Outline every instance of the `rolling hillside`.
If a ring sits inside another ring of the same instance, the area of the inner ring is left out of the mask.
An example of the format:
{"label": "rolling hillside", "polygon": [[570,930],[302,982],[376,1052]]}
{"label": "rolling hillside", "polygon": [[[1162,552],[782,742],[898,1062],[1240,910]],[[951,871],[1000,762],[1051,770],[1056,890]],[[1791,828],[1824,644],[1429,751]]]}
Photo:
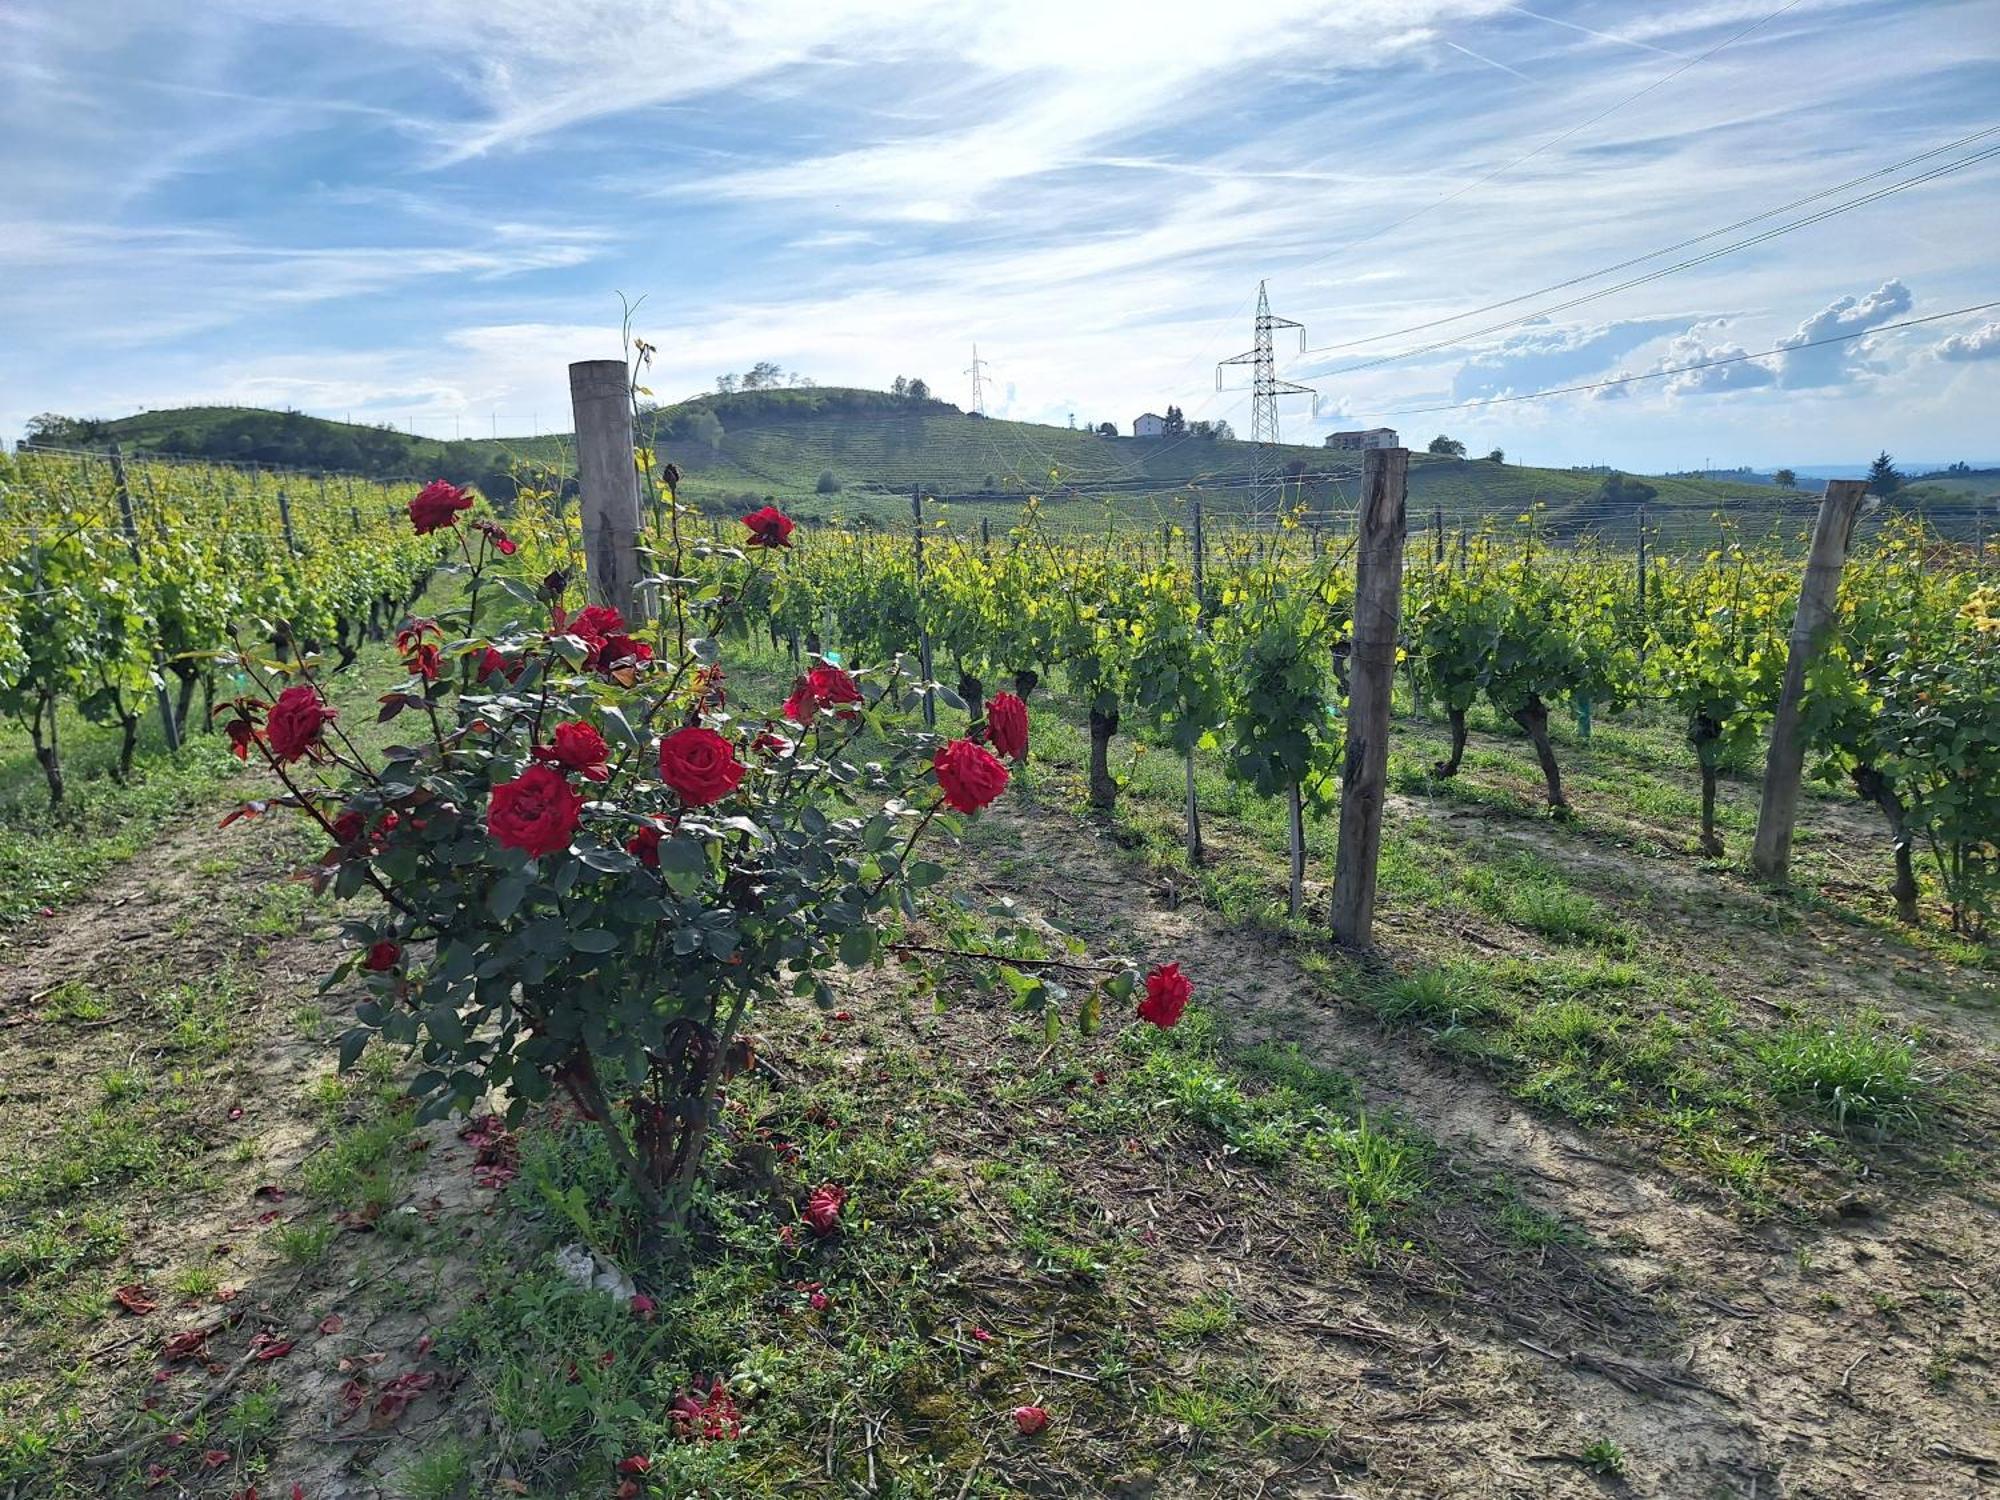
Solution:
{"label": "rolling hillside", "polygon": [[[1194,487],[1218,521],[1245,508],[1252,468],[1250,444],[1188,436],[1141,439],[979,417],[945,404],[844,387],[702,395],[645,413],[643,440],[682,468],[687,499],[718,512],[773,496],[802,517],[892,524],[904,517],[913,485],[959,509],[1002,519],[1030,493],[1043,496],[1054,516],[1094,525],[1104,505],[1133,520],[1179,520]],[[230,408],[185,408],[85,424],[87,442],[291,467],[357,469],[380,476],[449,477],[506,499],[510,471],[567,469],[566,437],[443,442],[297,414]],[[1561,536],[1593,532],[1628,542],[1636,533],[1636,499],[1630,491],[1607,494],[1606,471],[1547,469],[1419,454],[1412,455],[1410,505],[1413,529],[1430,524],[1439,510],[1448,529],[1512,520],[1539,505],[1545,525]],[[1749,534],[1800,531],[1810,522],[1816,495],[1727,478],[1648,477],[1647,516],[1664,543],[1705,545],[1719,535],[1715,515],[1726,515]],[[1276,451],[1290,498],[1330,520],[1353,505],[1360,455],[1286,444]],[[1911,496],[1946,534],[1971,536],[1981,486],[1926,485]]]}

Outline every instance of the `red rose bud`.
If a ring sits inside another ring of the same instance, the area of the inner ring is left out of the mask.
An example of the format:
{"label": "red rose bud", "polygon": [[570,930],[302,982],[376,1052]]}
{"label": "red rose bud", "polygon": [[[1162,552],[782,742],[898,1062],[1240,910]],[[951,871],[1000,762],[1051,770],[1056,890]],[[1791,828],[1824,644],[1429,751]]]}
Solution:
{"label": "red rose bud", "polygon": [[751,534],[747,545],[751,547],[789,547],[796,522],[774,507],[768,505],[740,519]]}
{"label": "red rose bud", "polygon": [[530,766],[518,779],[493,788],[488,815],[488,830],[501,845],[521,849],[533,858],[567,849],[578,822],[584,796],[572,788],[562,774],[543,764]]}
{"label": "red rose bud", "polygon": [[736,757],[735,748],[727,738],[703,726],[685,726],[664,737],[659,747],[660,778],[686,802],[694,806],[710,806],[737,788],[746,769]]}
{"label": "red rose bud", "polygon": [[659,850],[664,831],[655,825],[639,829],[627,840],[624,847],[646,867],[658,869],[660,861]]}
{"label": "red rose bud", "polygon": [[1048,1425],[1049,1415],[1045,1409],[1037,1405],[1024,1405],[1014,1409],[1012,1416],[1017,1429],[1022,1435],[1031,1436],[1040,1432]]}
{"label": "red rose bud", "polygon": [[826,1311],[830,1306],[830,1297],[823,1291],[814,1291],[808,1295],[808,1304],[814,1311]]}
{"label": "red rose bud", "polygon": [[1007,758],[1019,761],[1026,756],[1029,737],[1029,722],[1026,706],[1020,698],[1011,693],[999,692],[988,701],[986,713],[987,727],[994,749]]}
{"label": "red rose bud", "polygon": [[835,1232],[847,1196],[845,1188],[836,1184],[826,1184],[812,1192],[803,1216],[804,1220],[817,1236],[824,1238]]}
{"label": "red rose bud", "polygon": [[348,846],[358,843],[366,832],[366,821],[364,815],[358,811],[351,810],[340,813],[331,823],[332,834],[338,844]]}
{"label": "red rose bud", "polygon": [[629,1301],[629,1310],[643,1321],[652,1321],[657,1309],[657,1304],[650,1296],[640,1293],[632,1296]]}
{"label": "red rose bud", "polygon": [[608,746],[599,731],[584,721],[568,721],[555,726],[552,746],[536,746],[532,752],[537,760],[558,765],[591,781],[601,782],[609,779]]}
{"label": "red rose bud", "polygon": [[435,681],[439,676],[441,665],[441,652],[435,644],[426,642],[413,646],[405,658],[405,668],[409,674],[419,676],[427,681]]}
{"label": "red rose bud", "polygon": [[1146,995],[1139,1005],[1137,1013],[1140,1018],[1162,1029],[1171,1029],[1179,1021],[1192,993],[1191,983],[1181,972],[1177,963],[1169,963],[1156,968],[1145,977]]}
{"label": "red rose bud", "polygon": [[975,813],[993,802],[1006,788],[1010,776],[1004,764],[982,747],[965,738],[948,742],[935,753],[934,770],[947,805],[962,813]]}
{"label": "red rose bud", "polygon": [[426,486],[409,503],[408,509],[416,535],[425,535],[455,524],[458,513],[470,508],[474,501],[465,490],[439,478]]}
{"label": "red rose bud", "polygon": [[652,1465],[651,1457],[644,1455],[632,1455],[618,1462],[615,1468],[620,1475],[636,1475],[648,1473]]}
{"label": "red rose bud", "polygon": [[266,740],[275,758],[282,763],[293,763],[306,756],[322,742],[325,726],[335,721],[338,712],[324,701],[316,687],[306,682],[287,687],[271,707],[266,724]]}
{"label": "red rose bud", "polygon": [[400,961],[402,950],[398,944],[389,940],[380,940],[369,947],[361,967],[370,972],[384,973],[393,971]]}

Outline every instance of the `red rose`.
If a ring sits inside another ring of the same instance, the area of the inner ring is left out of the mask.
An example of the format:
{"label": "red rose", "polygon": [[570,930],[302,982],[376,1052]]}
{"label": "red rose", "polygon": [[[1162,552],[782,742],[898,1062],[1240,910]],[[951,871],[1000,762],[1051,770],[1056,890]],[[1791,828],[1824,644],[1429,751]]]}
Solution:
{"label": "red rose", "polygon": [[1192,988],[1190,981],[1182,974],[1176,962],[1157,967],[1146,976],[1146,995],[1136,1011],[1139,1017],[1162,1029],[1170,1029],[1177,1024],[1191,996]]}
{"label": "red rose", "polygon": [[821,1186],[810,1195],[803,1217],[815,1234],[823,1238],[832,1234],[835,1230],[847,1196],[844,1187],[830,1183]]}
{"label": "red rose", "polygon": [[1001,692],[995,694],[987,703],[986,724],[993,746],[1001,755],[1018,761],[1025,757],[1029,738],[1029,722],[1026,706],[1020,698],[1011,693]]}
{"label": "red rose", "polygon": [[[622,634],[626,631],[626,625],[618,611],[614,607],[603,605],[590,605],[567,622],[567,632],[594,644],[602,642],[608,636]],[[559,614],[557,623],[558,629],[564,629],[564,623]]]}
{"label": "red rose", "polygon": [[736,788],[745,772],[729,739],[703,726],[686,726],[662,738],[659,754],[661,778],[687,803],[698,806],[713,804]]}
{"label": "red rose", "polygon": [[[833,666],[821,666],[811,670],[807,675],[812,695],[819,705],[840,710],[846,705],[863,703],[863,695],[852,677],[843,669]],[[841,712],[842,718],[853,718],[853,712]]]}
{"label": "red rose", "polygon": [[337,712],[324,701],[316,687],[301,682],[285,689],[272,706],[267,719],[266,738],[273,755],[282,763],[295,763],[320,743],[325,726],[337,719]]}
{"label": "red rose", "polygon": [[350,810],[342,813],[331,822],[332,834],[338,844],[347,846],[359,843],[366,830],[366,820],[361,812]]}
{"label": "red rose", "polygon": [[649,868],[658,868],[660,861],[659,850],[664,831],[658,826],[648,826],[638,830],[623,846],[644,865]]}
{"label": "red rose", "polygon": [[1004,764],[982,747],[965,738],[948,742],[935,753],[934,770],[948,806],[962,813],[975,813],[995,800],[1007,786],[1010,776]]}
{"label": "red rose", "polygon": [[1033,1435],[1042,1431],[1048,1425],[1049,1415],[1045,1409],[1037,1405],[1024,1405],[1014,1409],[1012,1416],[1018,1431],[1023,1435]]}
{"label": "red rose", "polygon": [[863,695],[851,676],[838,667],[822,666],[813,669],[795,683],[793,692],[783,705],[782,711],[784,718],[803,725],[809,724],[819,707],[836,708],[843,719],[855,718],[854,710],[845,706],[864,702]]}
{"label": "red rose", "polygon": [[489,645],[479,660],[475,676],[482,682],[496,675],[504,676],[509,682],[518,678],[522,669],[520,665],[510,663],[507,657]]}
{"label": "red rose", "polygon": [[643,1474],[649,1472],[651,1465],[651,1457],[644,1455],[632,1455],[618,1462],[616,1472],[627,1475]]}
{"label": "red rose", "polygon": [[364,958],[362,967],[369,972],[384,973],[395,969],[400,960],[402,951],[398,944],[389,940],[381,940],[370,946]]}
{"label": "red rose", "polygon": [[814,1311],[826,1311],[830,1306],[830,1297],[823,1291],[813,1291],[808,1296],[808,1304]]}
{"label": "red rose", "polygon": [[563,775],[546,765],[536,764],[525,770],[518,779],[493,788],[488,815],[488,829],[498,842],[536,856],[558,852],[567,848],[578,821],[584,796],[570,787]]}
{"label": "red rose", "polygon": [[791,535],[797,523],[773,506],[768,505],[740,519],[751,533],[747,546],[752,547],[789,547]]}
{"label": "red rose", "polygon": [[502,556],[513,556],[518,550],[518,545],[498,524],[491,521],[482,520],[475,523],[477,528]]}
{"label": "red rose", "polygon": [[602,736],[594,727],[583,721],[569,721],[556,725],[553,736],[553,746],[536,746],[532,752],[537,760],[555,764],[582,775],[585,779],[598,782],[608,780],[610,773],[607,762],[608,747]]}
{"label": "red rose", "polygon": [[792,748],[791,741],[767,728],[758,734],[752,743],[751,749],[764,753],[780,756],[787,754]]}
{"label": "red rose", "polygon": [[652,647],[623,634],[614,634],[596,643],[595,648],[585,665],[607,673],[617,666],[650,661],[653,657]]}
{"label": "red rose", "polygon": [[439,478],[426,486],[409,503],[408,509],[416,534],[423,535],[455,524],[457,514],[472,507],[472,497],[463,489]]}

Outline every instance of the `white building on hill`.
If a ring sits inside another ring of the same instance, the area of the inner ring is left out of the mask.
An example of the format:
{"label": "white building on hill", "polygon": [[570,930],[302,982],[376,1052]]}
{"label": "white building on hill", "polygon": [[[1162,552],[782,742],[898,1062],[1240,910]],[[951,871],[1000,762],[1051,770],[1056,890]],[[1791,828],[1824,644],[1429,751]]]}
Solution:
{"label": "white building on hill", "polygon": [[1164,435],[1165,427],[1165,417],[1149,412],[1135,418],[1132,423],[1133,435],[1137,437],[1148,437]]}
{"label": "white building on hill", "polygon": [[1393,448],[1399,446],[1398,433],[1392,428],[1375,428],[1358,431],[1339,431],[1328,434],[1325,439],[1325,446],[1331,449],[1358,451]]}

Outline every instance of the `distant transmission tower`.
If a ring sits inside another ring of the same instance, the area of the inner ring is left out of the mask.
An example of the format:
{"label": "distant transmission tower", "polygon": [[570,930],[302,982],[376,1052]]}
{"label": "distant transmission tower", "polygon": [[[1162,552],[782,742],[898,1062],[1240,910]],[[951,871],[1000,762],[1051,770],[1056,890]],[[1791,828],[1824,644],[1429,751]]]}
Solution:
{"label": "distant transmission tower", "polygon": [[972,363],[963,373],[969,375],[972,381],[972,402],[973,410],[985,416],[984,393],[984,372],[989,362],[984,361],[978,356],[976,341],[972,347]]}
{"label": "distant transmission tower", "polygon": [[1305,349],[1304,325],[1270,313],[1265,283],[1260,280],[1253,349],[1217,364],[1217,389],[1222,391],[1225,367],[1247,365],[1253,367],[1252,388],[1253,491],[1250,512],[1253,517],[1276,514],[1280,506],[1281,478],[1275,453],[1271,451],[1280,439],[1277,399],[1286,394],[1315,394],[1310,387],[1280,380],[1276,375],[1272,332],[1279,328],[1298,329],[1300,353]]}

